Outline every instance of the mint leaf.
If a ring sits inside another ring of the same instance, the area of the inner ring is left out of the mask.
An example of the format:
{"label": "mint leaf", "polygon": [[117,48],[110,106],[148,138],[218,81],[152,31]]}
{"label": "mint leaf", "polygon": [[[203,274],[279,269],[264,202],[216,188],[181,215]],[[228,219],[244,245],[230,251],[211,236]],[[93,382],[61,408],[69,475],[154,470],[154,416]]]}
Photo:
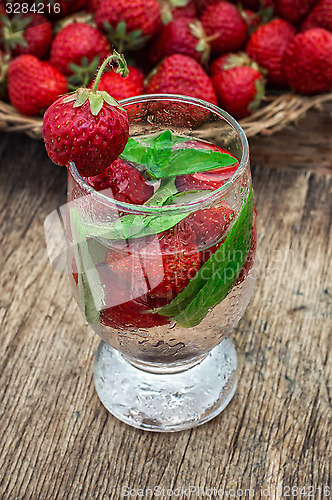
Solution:
{"label": "mint leaf", "polygon": [[104,290],[101,283],[99,275],[89,251],[86,232],[76,208],[71,208],[70,213],[70,221],[73,240],[73,247],[75,260],[78,272],[78,289],[81,306],[88,322],[95,323],[99,322],[100,310],[103,308],[105,299],[104,294]]}
{"label": "mint leaf", "polygon": [[146,172],[153,178],[160,179],[165,177],[169,177],[213,170],[214,169],[229,166],[237,162],[231,155],[212,150],[191,148],[174,149],[174,145],[191,140],[189,138],[173,135],[168,129],[157,137],[144,139],[142,143],[130,138],[122,154],[120,155],[123,159],[140,164],[145,167]]}
{"label": "mint leaf", "polygon": [[253,214],[253,195],[251,189],[247,200],[239,217],[223,243],[204,265],[200,269],[184,290],[178,294],[172,302],[158,310],[159,314],[169,317],[173,317],[180,326],[187,327],[196,326],[205,317],[209,310],[225,298],[235,284],[239,273],[244,264],[248,254],[250,246]]}
{"label": "mint leaf", "polygon": [[85,227],[87,235],[96,238],[102,238],[105,240],[111,240],[135,238],[143,237],[156,234],[164,231],[174,226],[186,217],[187,217],[188,213],[150,215],[127,215],[118,219],[116,222],[106,225],[94,225],[87,223]]}
{"label": "mint leaf", "polygon": [[147,150],[146,147],[137,141],[131,138],[129,138],[126,145],[124,150],[120,156],[123,159],[132,162],[138,163],[142,163],[142,159],[144,155],[145,155]]}
{"label": "mint leaf", "polygon": [[147,202],[144,203],[144,206],[161,206],[168,203],[167,202],[175,195],[179,193],[175,184],[175,177],[171,177],[173,178],[161,179],[159,188],[157,190],[150,198]]}
{"label": "mint leaf", "polygon": [[234,158],[227,154],[209,150],[190,148],[186,148],[173,151],[166,165],[160,164],[153,166],[147,166],[147,171],[156,178],[169,177],[169,176],[190,174],[200,172],[210,171],[214,169],[228,166],[235,163]]}

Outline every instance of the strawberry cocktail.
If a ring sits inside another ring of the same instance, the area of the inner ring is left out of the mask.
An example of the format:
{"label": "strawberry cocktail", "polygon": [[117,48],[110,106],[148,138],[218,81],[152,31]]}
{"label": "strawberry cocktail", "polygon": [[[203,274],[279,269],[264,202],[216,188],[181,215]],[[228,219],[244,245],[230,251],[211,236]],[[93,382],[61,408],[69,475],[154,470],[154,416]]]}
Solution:
{"label": "strawberry cocktail", "polygon": [[236,384],[236,354],[228,335],[240,319],[251,296],[253,284],[252,271],[256,242],[255,217],[247,141],[241,129],[231,117],[213,105],[187,97],[159,95],[132,98],[120,103],[129,117],[129,138],[120,156],[98,175],[81,175],[73,162],[69,162],[67,228],[70,245],[68,259],[75,295],[87,320],[102,340],[95,357],[95,383],[99,397],[108,410],[122,420],[139,428],[162,431],[180,430],[206,422],[221,411],[233,396]]}

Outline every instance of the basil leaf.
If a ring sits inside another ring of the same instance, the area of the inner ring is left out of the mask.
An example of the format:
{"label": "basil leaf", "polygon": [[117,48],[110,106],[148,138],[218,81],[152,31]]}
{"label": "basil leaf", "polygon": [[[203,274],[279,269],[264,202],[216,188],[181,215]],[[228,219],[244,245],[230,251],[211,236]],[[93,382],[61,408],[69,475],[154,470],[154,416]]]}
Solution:
{"label": "basil leaf", "polygon": [[206,315],[210,309],[214,307],[227,296],[237,280],[238,275],[246,260],[249,251],[251,238],[253,214],[253,195],[251,189],[247,200],[239,217],[224,242],[200,269],[189,283],[187,287],[175,297],[171,303],[161,308],[158,313],[165,316],[174,318],[180,326],[187,327],[192,327],[197,325]]}
{"label": "basil leaf", "polygon": [[78,280],[79,296],[82,309],[88,322],[95,323],[99,322],[100,311],[104,306],[105,296],[98,272],[95,266],[89,251],[86,232],[76,208],[71,208],[70,213],[70,221],[73,240],[73,247],[75,260],[78,272]]}

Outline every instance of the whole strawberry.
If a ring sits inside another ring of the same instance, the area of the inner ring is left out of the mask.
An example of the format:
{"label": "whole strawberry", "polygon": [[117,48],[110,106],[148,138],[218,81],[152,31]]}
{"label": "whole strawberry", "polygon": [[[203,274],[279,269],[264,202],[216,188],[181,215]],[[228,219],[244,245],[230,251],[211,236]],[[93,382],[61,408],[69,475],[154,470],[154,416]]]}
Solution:
{"label": "whole strawberry", "polygon": [[120,158],[118,158],[102,173],[93,177],[87,177],[86,180],[96,191],[111,189],[111,194],[116,200],[128,203],[141,205],[147,201],[152,195],[154,191],[153,186],[149,184],[138,170]]}
{"label": "whole strawberry", "polygon": [[207,64],[210,56],[210,45],[200,22],[196,19],[185,17],[180,17],[174,19],[163,27],[158,35],[152,42],[149,53],[149,59],[152,64],[159,63],[164,57],[178,53],[187,55],[195,59],[202,64]]}
{"label": "whole strawberry", "polygon": [[219,106],[223,108],[227,111],[234,117],[238,119],[243,118],[247,116],[260,105],[261,101],[264,96],[264,85],[261,73],[252,67],[244,66],[238,66],[223,71],[212,78],[212,82],[214,86],[218,99]]}
{"label": "whole strawberry", "polygon": [[22,55],[12,60],[9,65],[8,76],[8,91],[11,104],[21,113],[27,115],[37,115],[41,113],[53,103],[58,96],[67,92],[68,88],[65,77],[55,68],[47,62],[41,61],[32,55]]}
{"label": "whole strawberry", "polygon": [[149,94],[162,93],[170,93],[190,96],[205,100],[214,104],[218,102],[210,79],[198,62],[192,58],[188,56],[180,54],[175,54],[165,58],[151,74],[144,91]]}
{"label": "whole strawberry", "polygon": [[125,50],[136,49],[144,45],[146,41],[157,33],[161,26],[161,14],[160,7],[157,0],[102,0],[95,15],[95,19],[99,29],[107,34],[108,38],[117,49],[121,52]]}
{"label": "whole strawberry", "polygon": [[95,74],[98,67],[107,56],[110,51],[110,45],[106,38],[95,28],[85,23],[78,22],[74,22],[65,26],[56,36],[53,42],[50,55],[50,63],[66,76],[74,75],[70,80],[73,86],[86,86]]}
{"label": "whole strawberry", "polygon": [[267,70],[267,82],[273,85],[282,87],[288,85],[283,71],[282,62],[282,58],[285,50],[289,42],[293,38],[297,31],[295,27],[283,19],[273,19],[273,20],[259,27],[251,36],[246,47],[246,51],[250,58],[257,62],[259,66]]}
{"label": "whole strawberry", "polygon": [[51,45],[53,37],[52,25],[44,15],[34,12],[27,14],[14,14],[11,19],[3,18],[3,25],[0,29],[0,43],[8,53],[14,56],[25,54],[30,54],[42,59],[48,55]]}
{"label": "whole strawberry", "polygon": [[299,24],[310,11],[314,6],[318,0],[277,0],[277,5],[276,9],[278,14],[283,18],[289,22],[293,24]]}
{"label": "whole strawberry", "polygon": [[122,152],[127,142],[129,131],[128,116],[124,109],[106,92],[97,90],[99,79],[107,64],[115,61],[119,65],[117,70],[125,75],[127,71],[126,64],[122,56],[116,53],[107,58],[100,68],[93,89],[81,88],[71,94],[60,97],[49,107],[44,116],[42,129],[47,152],[52,161],[59,165],[67,165],[70,161],[74,162],[80,174],[84,176],[92,176],[103,172]]}
{"label": "whole strawberry", "polygon": [[248,26],[236,6],[227,1],[221,1],[206,8],[200,18],[200,20],[207,36],[210,38],[211,50],[213,54],[218,55],[232,51],[236,51],[241,48],[246,41],[248,36]]}
{"label": "whole strawberry", "polygon": [[292,89],[302,94],[310,95],[330,91],[332,88],[332,33],[322,28],[313,28],[296,35],[290,42],[285,51],[283,59],[283,66],[286,77],[289,84]]}
{"label": "whole strawberry", "polygon": [[320,27],[329,30],[327,31],[332,31],[332,0],[320,0],[317,4],[308,15],[302,24],[301,29],[303,31],[316,27]]}
{"label": "whole strawberry", "polygon": [[[127,77],[124,78],[119,74],[112,71],[105,72],[101,77],[98,85],[98,89],[105,91],[113,95],[111,96],[118,101],[123,99],[142,94],[144,87],[144,77],[140,70],[134,67],[128,66],[129,73]],[[89,86],[92,87],[92,84]]]}

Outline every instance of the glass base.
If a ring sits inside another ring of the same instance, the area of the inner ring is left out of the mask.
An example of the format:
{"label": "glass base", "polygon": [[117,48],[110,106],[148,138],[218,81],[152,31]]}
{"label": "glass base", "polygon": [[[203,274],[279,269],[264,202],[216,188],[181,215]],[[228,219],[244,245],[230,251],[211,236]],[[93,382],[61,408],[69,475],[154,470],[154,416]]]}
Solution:
{"label": "glass base", "polygon": [[117,351],[102,341],[96,351],[94,370],[96,391],[101,401],[108,411],[123,422],[140,429],[159,432],[168,432],[184,430],[203,424],[215,417],[226,407],[231,400],[235,392],[237,381],[237,355],[233,344],[229,339],[225,339],[202,360],[192,367],[183,372],[162,374],[148,372],[136,368]]}

